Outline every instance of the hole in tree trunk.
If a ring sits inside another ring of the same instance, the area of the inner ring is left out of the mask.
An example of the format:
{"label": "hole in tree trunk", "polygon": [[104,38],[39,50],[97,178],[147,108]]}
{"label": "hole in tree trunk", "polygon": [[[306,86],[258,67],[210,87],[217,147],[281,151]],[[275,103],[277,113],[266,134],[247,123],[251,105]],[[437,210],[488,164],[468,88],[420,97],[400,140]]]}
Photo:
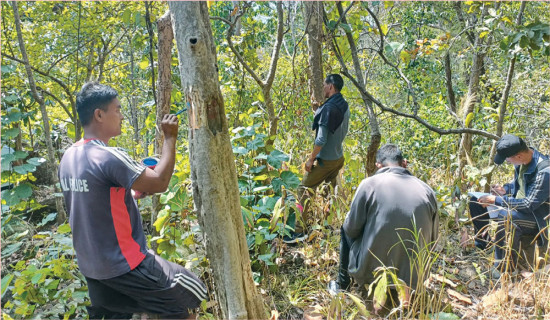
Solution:
{"label": "hole in tree trunk", "polygon": [[196,44],[197,42],[197,38],[190,38],[190,43],[192,44]]}

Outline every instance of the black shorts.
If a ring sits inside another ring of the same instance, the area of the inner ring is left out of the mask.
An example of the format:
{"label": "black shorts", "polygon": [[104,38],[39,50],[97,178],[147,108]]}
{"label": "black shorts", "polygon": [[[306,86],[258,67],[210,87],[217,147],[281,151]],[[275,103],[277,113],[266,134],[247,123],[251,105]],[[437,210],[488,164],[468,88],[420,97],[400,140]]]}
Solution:
{"label": "black shorts", "polygon": [[199,307],[201,302],[207,298],[206,287],[198,277],[181,266],[165,260],[149,251],[143,261],[132,271],[117,277],[101,280],[87,278],[89,293],[92,305],[88,308],[90,319],[113,318],[126,318],[133,313],[145,312],[160,315],[161,319],[178,318],[187,318],[190,310]]}

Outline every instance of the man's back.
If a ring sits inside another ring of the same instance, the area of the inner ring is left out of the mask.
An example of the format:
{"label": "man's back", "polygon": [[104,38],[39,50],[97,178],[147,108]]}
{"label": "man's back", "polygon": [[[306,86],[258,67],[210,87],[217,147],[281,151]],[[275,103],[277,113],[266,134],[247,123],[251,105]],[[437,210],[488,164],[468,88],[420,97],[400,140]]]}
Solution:
{"label": "man's back", "polygon": [[73,241],[77,256],[80,269],[85,276],[95,279],[104,279],[118,276],[131,270],[142,261],[147,251],[145,238],[138,209],[131,195],[131,185],[146,167],[132,160],[123,152],[116,148],[107,147],[101,140],[83,140],[67,149],[60,163],[59,176],[67,208],[69,212],[69,220],[73,233]]}
{"label": "man's back", "polygon": [[[419,244],[420,248],[436,239],[438,226],[437,205],[435,195],[431,188],[401,167],[386,167],[379,170],[376,175],[366,179],[360,184],[345,222],[344,227],[346,234],[353,242],[350,255],[349,272],[359,283],[371,283],[374,279],[372,273],[376,268],[383,265],[396,267],[398,276],[412,287],[416,286],[416,272],[411,274],[409,257],[413,250],[418,251],[418,247],[414,244],[416,231],[421,239]],[[405,245],[409,252],[404,249]]]}

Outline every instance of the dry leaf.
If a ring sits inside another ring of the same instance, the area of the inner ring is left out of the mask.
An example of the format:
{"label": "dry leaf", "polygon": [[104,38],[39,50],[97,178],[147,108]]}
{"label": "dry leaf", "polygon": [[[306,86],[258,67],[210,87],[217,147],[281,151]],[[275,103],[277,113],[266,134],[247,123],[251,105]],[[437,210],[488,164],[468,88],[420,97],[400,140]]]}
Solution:
{"label": "dry leaf", "polygon": [[472,300],[464,295],[452,289],[448,288],[447,287],[447,292],[451,297],[456,299],[459,300],[459,301],[467,304],[470,305],[472,304]]}
{"label": "dry leaf", "polygon": [[453,288],[457,288],[457,284],[448,279],[441,275],[437,274],[431,274],[430,277],[431,278],[440,283],[444,283],[448,285]]}

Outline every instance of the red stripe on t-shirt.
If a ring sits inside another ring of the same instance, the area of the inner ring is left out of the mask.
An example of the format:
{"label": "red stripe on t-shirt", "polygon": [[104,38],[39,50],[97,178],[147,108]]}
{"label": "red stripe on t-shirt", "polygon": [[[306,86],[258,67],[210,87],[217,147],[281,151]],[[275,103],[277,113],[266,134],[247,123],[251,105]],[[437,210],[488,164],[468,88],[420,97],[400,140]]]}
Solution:
{"label": "red stripe on t-shirt", "polygon": [[92,140],[96,140],[92,138],[93,139],[82,139],[75,143],[74,146],[80,146],[86,144]]}
{"label": "red stripe on t-shirt", "polygon": [[132,230],[130,217],[124,200],[126,189],[124,188],[111,187],[110,192],[111,212],[113,220],[115,231],[120,249],[127,262],[132,270],[139,265],[145,256],[140,250],[140,245],[132,238]]}

